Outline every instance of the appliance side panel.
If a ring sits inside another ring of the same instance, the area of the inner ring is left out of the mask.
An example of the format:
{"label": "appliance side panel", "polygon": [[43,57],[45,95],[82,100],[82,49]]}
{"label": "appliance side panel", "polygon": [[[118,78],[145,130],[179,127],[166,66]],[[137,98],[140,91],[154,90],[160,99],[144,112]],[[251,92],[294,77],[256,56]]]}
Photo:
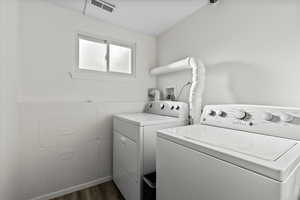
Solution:
{"label": "appliance side panel", "polygon": [[288,178],[282,185],[281,192],[281,199],[286,200],[299,200],[300,198],[300,164],[298,164],[298,165]]}
{"label": "appliance side panel", "polygon": [[236,166],[209,156],[169,141],[162,138],[158,137],[157,142],[157,200],[180,200],[184,199],[195,200],[203,199],[208,200],[214,200],[218,199],[227,200],[270,200],[286,200],[281,198],[281,184],[273,180]]}
{"label": "appliance side panel", "polygon": [[137,164],[138,168],[137,175],[137,198],[138,200],[142,200],[143,198],[143,149],[144,131],[144,127],[139,127],[139,132],[137,146],[138,150],[137,155]]}
{"label": "appliance side panel", "polygon": [[167,123],[154,126],[145,126],[144,128],[144,132],[143,159],[143,166],[144,164],[143,170],[143,174],[145,175],[149,173],[153,172],[156,170],[156,166],[155,162],[156,158],[156,149],[157,131],[159,130],[181,126],[185,125],[184,122],[177,122],[173,123]]}

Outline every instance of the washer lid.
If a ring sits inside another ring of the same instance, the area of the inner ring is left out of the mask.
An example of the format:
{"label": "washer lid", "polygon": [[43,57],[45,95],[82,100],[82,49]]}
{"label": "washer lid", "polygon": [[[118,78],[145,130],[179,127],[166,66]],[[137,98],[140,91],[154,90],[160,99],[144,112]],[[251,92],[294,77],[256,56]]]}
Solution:
{"label": "washer lid", "polygon": [[265,135],[254,134],[245,132],[243,133],[239,133],[235,131],[230,131],[226,133],[218,128],[213,131],[208,133],[207,131],[203,131],[200,133],[193,134],[191,133],[184,136],[185,138],[196,141],[208,144],[230,150],[244,154],[268,161],[274,161],[281,157],[285,153],[298,143],[294,141],[282,140],[281,138],[265,136]]}
{"label": "washer lid", "polygon": [[124,121],[126,121],[135,125],[140,126],[146,126],[162,124],[167,123],[179,122],[183,122],[186,120],[182,118],[181,118],[165,116],[147,113],[123,113],[125,114],[120,114],[114,115],[114,117]]}
{"label": "washer lid", "polygon": [[300,146],[298,142],[293,140],[257,134],[247,132],[209,126],[203,125],[194,125],[196,126],[181,127],[159,131],[159,136],[170,140],[196,150],[210,155],[217,158],[266,176],[279,181],[283,181],[292,171],[300,161]]}

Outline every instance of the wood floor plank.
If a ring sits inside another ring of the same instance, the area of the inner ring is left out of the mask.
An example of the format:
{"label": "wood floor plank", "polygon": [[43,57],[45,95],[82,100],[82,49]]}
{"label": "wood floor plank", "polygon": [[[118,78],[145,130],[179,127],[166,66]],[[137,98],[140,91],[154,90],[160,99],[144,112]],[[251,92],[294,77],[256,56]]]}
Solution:
{"label": "wood floor plank", "polygon": [[119,191],[116,187],[113,182],[107,182],[87,189],[72,193],[58,198],[52,199],[53,200],[125,200],[122,196]]}

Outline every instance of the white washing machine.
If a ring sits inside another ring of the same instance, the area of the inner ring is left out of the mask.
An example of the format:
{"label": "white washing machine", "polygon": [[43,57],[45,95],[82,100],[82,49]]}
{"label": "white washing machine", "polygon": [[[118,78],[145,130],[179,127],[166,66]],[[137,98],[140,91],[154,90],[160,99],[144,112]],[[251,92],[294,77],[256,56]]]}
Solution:
{"label": "white washing machine", "polygon": [[248,105],[212,105],[206,106],[201,117],[201,124],[197,125],[168,129],[159,131],[157,145],[157,200],[181,200],[185,199],[192,200],[300,200],[300,173],[299,169],[300,157],[300,109],[277,107],[272,107]]}
{"label": "white washing machine", "polygon": [[156,143],[157,130],[172,127],[182,126],[187,123],[188,111],[188,105],[182,102],[166,101],[155,101],[147,103],[147,104],[143,113],[133,113],[119,114],[114,116],[113,121],[113,180],[126,200],[142,200],[142,193],[143,175],[150,173],[155,171]]}

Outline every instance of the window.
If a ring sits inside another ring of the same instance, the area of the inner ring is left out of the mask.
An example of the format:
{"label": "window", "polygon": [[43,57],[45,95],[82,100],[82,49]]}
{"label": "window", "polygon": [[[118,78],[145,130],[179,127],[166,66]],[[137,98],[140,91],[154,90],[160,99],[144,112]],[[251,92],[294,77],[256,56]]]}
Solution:
{"label": "window", "polygon": [[104,42],[100,42],[88,40],[87,39],[79,38],[79,68],[82,69],[107,72],[107,62],[106,58],[107,54],[107,46]]}
{"label": "window", "polygon": [[110,40],[105,40],[97,39],[92,37],[79,34],[78,41],[78,68],[80,71],[87,70],[96,72],[115,73],[131,75],[134,73],[134,45],[123,44],[119,42],[115,42]]}

